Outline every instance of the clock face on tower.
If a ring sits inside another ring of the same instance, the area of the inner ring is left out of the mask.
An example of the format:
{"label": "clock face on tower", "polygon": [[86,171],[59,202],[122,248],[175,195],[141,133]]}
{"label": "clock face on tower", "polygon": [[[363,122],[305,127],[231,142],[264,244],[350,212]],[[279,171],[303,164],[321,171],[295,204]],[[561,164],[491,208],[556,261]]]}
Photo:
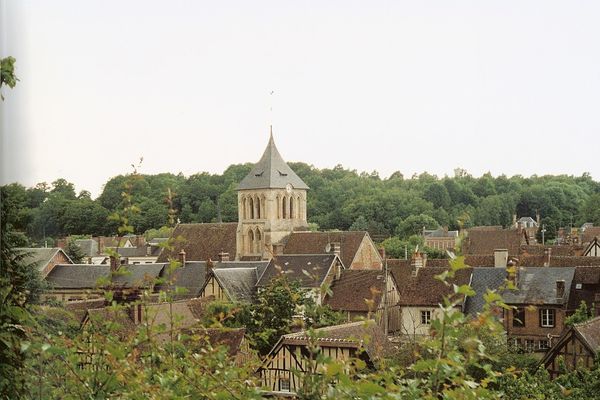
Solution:
{"label": "clock face on tower", "polygon": [[291,193],[292,189],[292,185],[289,183],[287,184],[285,189],[287,193]]}

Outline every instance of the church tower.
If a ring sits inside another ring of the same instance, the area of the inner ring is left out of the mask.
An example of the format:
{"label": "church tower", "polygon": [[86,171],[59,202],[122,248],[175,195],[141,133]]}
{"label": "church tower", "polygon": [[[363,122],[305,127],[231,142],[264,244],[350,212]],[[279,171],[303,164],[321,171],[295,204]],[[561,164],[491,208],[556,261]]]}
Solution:
{"label": "church tower", "polygon": [[281,244],[282,240],[293,231],[300,231],[307,230],[306,198],[308,187],[294,172],[282,158],[275,145],[271,131],[270,139],[262,157],[249,173],[240,183],[237,189],[238,199],[237,259],[247,258],[268,259],[273,253],[274,248]]}

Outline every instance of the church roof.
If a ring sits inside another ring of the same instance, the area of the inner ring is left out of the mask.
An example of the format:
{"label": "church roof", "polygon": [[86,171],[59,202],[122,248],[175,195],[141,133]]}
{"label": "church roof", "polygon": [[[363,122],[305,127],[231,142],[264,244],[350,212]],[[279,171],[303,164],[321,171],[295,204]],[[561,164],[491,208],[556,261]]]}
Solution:
{"label": "church roof", "polygon": [[285,188],[288,183],[295,189],[308,189],[308,187],[287,164],[283,159],[277,149],[274,142],[272,132],[266,149],[261,158],[246,177],[239,183],[238,190],[281,188]]}

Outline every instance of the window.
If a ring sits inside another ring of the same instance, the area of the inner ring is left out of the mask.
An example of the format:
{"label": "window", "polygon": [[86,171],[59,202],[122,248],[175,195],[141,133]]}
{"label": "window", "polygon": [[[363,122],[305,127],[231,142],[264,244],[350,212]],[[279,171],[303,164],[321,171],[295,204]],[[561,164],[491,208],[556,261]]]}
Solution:
{"label": "window", "polygon": [[425,311],[421,311],[421,324],[425,325],[429,325],[431,321],[431,311],[427,310],[423,310]]}
{"label": "window", "polygon": [[523,308],[517,308],[513,310],[513,319],[512,321],[513,327],[525,327],[525,309]]}
{"label": "window", "polygon": [[535,340],[529,339],[525,339],[524,344],[525,342],[524,350],[530,352],[535,350]]}
{"label": "window", "polygon": [[576,289],[578,289],[578,290],[582,289],[582,285],[581,283],[577,283],[576,285]]}
{"label": "window", "polygon": [[540,309],[540,326],[543,327],[555,327],[555,309]]}
{"label": "window", "polygon": [[290,383],[289,379],[285,378],[281,378],[280,381],[280,391],[284,391],[289,392],[290,390]]}
{"label": "window", "polygon": [[539,340],[538,344],[538,348],[541,350],[547,350],[549,348],[549,344],[548,340]]}

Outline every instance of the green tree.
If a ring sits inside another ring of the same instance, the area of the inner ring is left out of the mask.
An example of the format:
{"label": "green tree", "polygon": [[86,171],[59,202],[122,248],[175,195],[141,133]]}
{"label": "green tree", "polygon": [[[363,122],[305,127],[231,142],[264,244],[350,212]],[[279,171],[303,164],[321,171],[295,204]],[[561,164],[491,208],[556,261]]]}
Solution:
{"label": "green tree", "polygon": [[78,245],[74,239],[70,238],[67,241],[66,246],[64,250],[67,255],[73,263],[78,264],[82,263],[85,257],[84,253],[80,246]]}

